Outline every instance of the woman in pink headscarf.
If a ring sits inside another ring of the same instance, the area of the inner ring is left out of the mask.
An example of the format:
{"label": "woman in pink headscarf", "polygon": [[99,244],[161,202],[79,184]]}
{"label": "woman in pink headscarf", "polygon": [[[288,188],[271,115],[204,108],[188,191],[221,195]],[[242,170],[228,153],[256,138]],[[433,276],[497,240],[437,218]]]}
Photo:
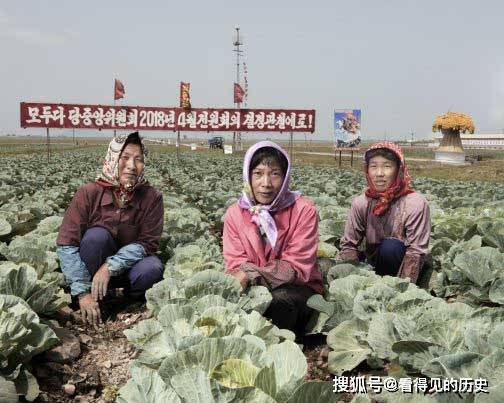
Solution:
{"label": "woman in pink headscarf", "polygon": [[227,272],[238,279],[244,289],[250,285],[264,285],[271,291],[273,298],[272,302],[265,314],[277,327],[290,329],[301,336],[312,311],[305,304],[310,295],[323,292],[322,278],[317,266],[316,257],[318,241],[318,216],[314,204],[298,192],[290,192],[289,187],[291,169],[288,154],[278,145],[269,141],[262,141],[250,147],[245,156],[243,168],[244,191],[238,202],[229,207],[225,215],[223,237],[223,254]]}
{"label": "woman in pink headscarf", "polygon": [[364,156],[364,166],[368,187],[365,193],[355,198],[352,203],[341,242],[340,258],[359,261],[358,247],[365,237],[366,247],[365,256],[368,262],[375,267],[375,271],[381,275],[390,275],[409,279],[414,283],[418,282],[427,254],[431,227],[429,206],[426,199],[410,187],[410,178],[401,148],[392,142],[379,142],[369,147]]}

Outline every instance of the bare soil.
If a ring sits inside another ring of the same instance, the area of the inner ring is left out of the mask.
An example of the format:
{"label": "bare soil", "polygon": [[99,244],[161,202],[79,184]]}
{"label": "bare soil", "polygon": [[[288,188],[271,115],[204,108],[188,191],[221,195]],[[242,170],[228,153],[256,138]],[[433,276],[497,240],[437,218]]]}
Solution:
{"label": "bare soil", "polygon": [[123,331],[131,327],[137,322],[146,318],[148,314],[144,303],[134,303],[125,299],[108,302],[114,311],[103,314],[110,317],[96,329],[77,322],[67,321],[62,325],[79,338],[81,345],[81,355],[77,360],[68,364],[62,364],[45,361],[42,356],[33,361],[33,373],[37,378],[41,392],[35,402],[71,402],[76,401],[94,403],[110,402],[115,401],[119,388],[125,384],[129,378],[128,369],[130,363],[135,357],[135,352],[133,347],[124,336]]}

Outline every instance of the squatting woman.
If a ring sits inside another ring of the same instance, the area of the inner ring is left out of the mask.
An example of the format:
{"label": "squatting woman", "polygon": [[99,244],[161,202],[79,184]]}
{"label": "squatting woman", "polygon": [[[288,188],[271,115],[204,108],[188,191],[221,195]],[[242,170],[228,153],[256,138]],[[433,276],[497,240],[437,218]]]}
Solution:
{"label": "squatting woman", "polygon": [[[353,200],[346,224],[344,234],[340,243],[340,258],[357,261],[366,259],[375,269],[378,274],[409,278],[414,284],[419,280],[428,250],[429,239],[431,227],[429,206],[426,199],[410,187],[410,178],[400,146],[389,142],[380,142],[371,146],[364,155],[364,169],[368,186],[364,194],[360,195]],[[359,256],[358,248],[364,238],[366,242],[365,256]]]}
{"label": "squatting woman", "polygon": [[62,270],[71,290],[71,295],[77,299],[84,322],[95,324],[101,321],[99,301],[104,299],[109,287],[123,286],[135,297],[140,297],[156,282],[162,279],[163,266],[161,262],[154,254],[158,250],[163,224],[163,205],[162,194],[148,183],[144,177],[145,157],[144,145],[137,132],[128,135],[115,137],[110,143],[102,172],[96,181],[85,184],[78,189],[66,212],[57,238],[58,252]]}
{"label": "squatting woman", "polygon": [[249,148],[244,159],[243,170],[244,190],[238,202],[229,207],[225,215],[223,235],[223,253],[227,272],[235,276],[245,288],[250,285],[264,285],[271,291],[273,298],[272,302],[265,314],[276,326],[294,331],[298,336],[302,335],[312,310],[306,306],[306,300],[315,293],[321,293],[323,289],[321,275],[317,267],[316,256],[318,240],[318,216],[314,203],[296,192],[289,191],[290,173],[291,169],[288,154],[277,144],[267,141],[262,141]]}

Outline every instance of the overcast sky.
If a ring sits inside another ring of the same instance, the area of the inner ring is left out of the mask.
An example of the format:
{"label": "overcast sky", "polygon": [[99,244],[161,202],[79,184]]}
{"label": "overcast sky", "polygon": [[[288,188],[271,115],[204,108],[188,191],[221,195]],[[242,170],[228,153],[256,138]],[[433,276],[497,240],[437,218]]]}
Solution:
{"label": "overcast sky", "polygon": [[417,138],[431,136],[431,122],[436,116],[449,110],[470,113],[479,133],[503,132],[504,128],[504,2],[496,0],[479,2],[463,0],[383,1],[272,1],[123,1],[3,0],[0,4],[0,133],[43,134],[41,130],[24,130],[19,127],[19,105],[20,101],[112,104],[114,77],[125,83],[126,97],[118,103],[148,106],[177,106],[179,81],[190,81],[192,107],[233,107],[232,86],[236,74],[233,47],[234,26],[239,25],[244,38],[249,87],[249,107],[301,108],[316,109],[316,132],[309,136],[314,139],[330,139],[333,131],[333,110],[339,108],[362,108],[362,135],[367,138],[409,138],[412,130]]}

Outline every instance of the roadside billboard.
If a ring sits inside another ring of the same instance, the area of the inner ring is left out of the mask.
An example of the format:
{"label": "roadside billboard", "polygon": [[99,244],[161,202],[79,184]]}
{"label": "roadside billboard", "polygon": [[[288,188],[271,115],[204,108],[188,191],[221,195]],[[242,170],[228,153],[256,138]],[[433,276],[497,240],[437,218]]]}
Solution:
{"label": "roadside billboard", "polygon": [[361,141],[361,109],[340,109],[334,111],[334,148],[349,147],[356,147]]}

